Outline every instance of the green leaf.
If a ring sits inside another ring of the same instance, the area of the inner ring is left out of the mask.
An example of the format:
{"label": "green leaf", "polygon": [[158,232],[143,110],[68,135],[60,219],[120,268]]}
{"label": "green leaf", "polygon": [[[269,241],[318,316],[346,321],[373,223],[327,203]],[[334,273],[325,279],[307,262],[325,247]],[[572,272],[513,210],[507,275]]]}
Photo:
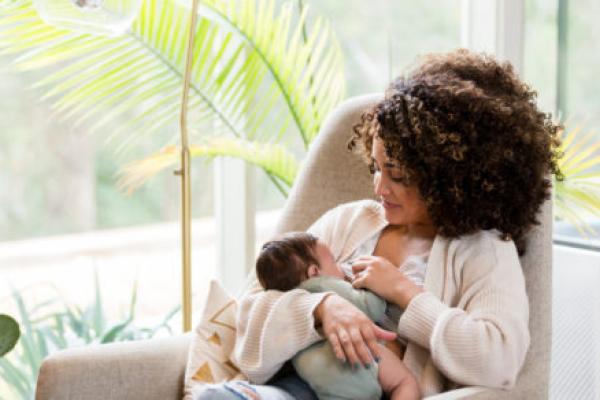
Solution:
{"label": "green leaf", "polygon": [[[299,168],[296,158],[281,145],[265,143],[259,143],[240,139],[221,137],[217,137],[206,140],[204,144],[190,146],[190,153],[192,157],[206,157],[211,158],[219,156],[233,157],[241,159],[260,167],[275,179],[281,182],[287,187],[291,187]],[[164,169],[174,166],[178,161],[180,156],[179,149],[174,146],[170,146],[145,159],[131,163],[123,168],[120,172],[120,178],[118,183],[121,188],[131,192],[142,185],[153,176]]]}
{"label": "green leaf", "polygon": [[93,328],[96,334],[99,335],[103,332],[106,321],[102,304],[102,297],[100,287],[99,279],[97,270],[95,268],[94,273],[94,290],[95,296],[93,306]]}
{"label": "green leaf", "polygon": [[13,296],[12,296],[19,310],[20,324],[24,329],[21,334],[20,343],[22,347],[23,353],[31,372],[33,376],[37,373],[37,369],[41,362],[41,357],[37,348],[36,347],[34,332],[31,322],[29,313],[26,307],[22,296],[13,288],[12,290]]}
{"label": "green leaf", "polygon": [[120,333],[124,331],[131,323],[132,319],[128,318],[128,319],[120,323],[115,325],[108,330],[106,334],[103,335],[100,339],[101,344],[107,343],[114,342]]}
{"label": "green leaf", "polygon": [[554,181],[555,199],[555,217],[565,220],[575,226],[582,236],[587,236],[588,233],[594,235],[598,234],[586,222],[586,217],[590,215],[600,216],[600,142],[597,134],[593,131],[584,131],[582,124],[577,124],[573,129],[561,131],[561,138],[562,142],[559,150],[564,156],[558,160],[558,164],[564,176],[564,181]]}
{"label": "green leaf", "polygon": [[0,358],[6,354],[13,349],[17,342],[20,336],[20,331],[18,323],[14,319],[8,315],[4,314],[0,314]]}
{"label": "green leaf", "polygon": [[[273,14],[274,5],[272,0],[258,1],[256,7],[250,6],[243,2],[246,7],[238,7],[235,0],[208,0],[202,2],[201,14],[220,24],[243,37],[263,61],[280,90],[281,95],[300,132],[306,147],[317,133],[323,119],[342,98],[344,85],[342,58],[341,50],[329,27],[318,17],[307,36],[302,35],[308,13],[307,9],[303,9],[296,25],[292,27],[291,11],[289,7],[283,7],[278,15]],[[254,29],[254,25],[246,21],[261,21],[258,32]],[[270,17],[264,18],[268,8]],[[332,63],[322,62],[330,58]]]}
{"label": "green leaf", "polygon": [[18,398],[25,399],[32,398],[33,391],[31,381],[28,376],[23,373],[23,371],[18,369],[8,361],[5,359],[0,358],[0,375],[9,386],[10,388],[18,393]]}

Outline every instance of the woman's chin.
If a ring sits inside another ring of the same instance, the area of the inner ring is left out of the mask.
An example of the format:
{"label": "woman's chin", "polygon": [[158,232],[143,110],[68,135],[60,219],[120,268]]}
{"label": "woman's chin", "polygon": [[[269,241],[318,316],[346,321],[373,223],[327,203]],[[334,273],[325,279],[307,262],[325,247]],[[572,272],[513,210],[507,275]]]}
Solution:
{"label": "woman's chin", "polygon": [[385,209],[385,219],[392,225],[401,225],[405,223],[403,216],[400,214],[398,209]]}

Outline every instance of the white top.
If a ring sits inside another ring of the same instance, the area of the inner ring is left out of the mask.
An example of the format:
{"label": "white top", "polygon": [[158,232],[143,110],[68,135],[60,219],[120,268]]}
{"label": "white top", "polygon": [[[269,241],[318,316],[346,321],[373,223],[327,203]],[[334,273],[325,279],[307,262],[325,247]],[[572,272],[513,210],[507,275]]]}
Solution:
{"label": "white top", "polygon": [[[406,277],[419,286],[424,286],[425,275],[429,253],[428,251],[427,253],[419,255],[412,255],[408,256],[399,268],[406,276]],[[353,278],[352,269],[352,263],[358,258],[363,255],[373,255],[375,249],[383,229],[381,229],[373,235],[365,240],[348,258],[340,263],[340,265],[345,275],[350,278]]]}
{"label": "white top", "polygon": [[[424,286],[425,275],[429,252],[421,255],[414,255],[408,256],[399,268],[405,275],[409,279],[418,286]],[[341,268],[346,276],[351,279],[353,276],[352,269],[352,265],[356,259],[363,255],[373,255],[383,229],[381,229],[373,235],[365,240],[350,256],[347,260],[340,263]],[[386,314],[386,318],[378,323],[384,328],[390,331],[397,332],[400,318],[403,310],[392,303],[388,303]],[[401,337],[397,335],[397,341],[406,346],[406,341]]]}

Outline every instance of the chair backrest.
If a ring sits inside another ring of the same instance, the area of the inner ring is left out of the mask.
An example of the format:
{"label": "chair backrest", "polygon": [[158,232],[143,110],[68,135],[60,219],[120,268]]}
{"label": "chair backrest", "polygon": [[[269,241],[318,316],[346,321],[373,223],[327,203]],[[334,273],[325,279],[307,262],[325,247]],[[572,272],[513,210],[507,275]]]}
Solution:
{"label": "chair backrest", "polygon": [[[349,151],[346,145],[353,133],[353,126],[360,121],[361,113],[381,98],[382,94],[371,94],[347,100],[334,110],[325,122],[317,138],[312,144],[302,169],[286,203],[281,219],[276,229],[276,233],[306,229],[321,215],[330,208],[345,202],[374,197],[371,178],[365,165],[359,157]],[[535,227],[527,236],[527,253],[520,259],[524,270],[530,305],[530,323],[531,343],[527,357],[515,388],[509,392],[495,392],[492,398],[547,398],[550,367],[551,334],[552,219],[551,201],[547,200],[539,215],[540,225]]]}

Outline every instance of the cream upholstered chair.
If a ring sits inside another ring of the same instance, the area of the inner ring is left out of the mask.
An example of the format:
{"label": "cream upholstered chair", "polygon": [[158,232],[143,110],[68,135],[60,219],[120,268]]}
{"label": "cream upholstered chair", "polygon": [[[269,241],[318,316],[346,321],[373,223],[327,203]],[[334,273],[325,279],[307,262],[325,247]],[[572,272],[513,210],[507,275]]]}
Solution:
{"label": "cream upholstered chair", "polygon": [[[180,335],[173,338],[111,344],[63,351],[53,354],[44,361],[38,378],[36,400],[88,399],[92,400],[127,399],[153,400],[180,399],[190,336]],[[341,105],[329,116],[310,150],[301,173],[291,193],[276,231],[304,230],[325,211],[340,203],[372,196],[372,184],[367,169],[356,156],[347,151],[346,144],[352,132],[353,125],[360,120],[361,112],[380,98],[379,93],[350,99]],[[431,397],[429,399],[450,399],[461,398],[484,399],[544,399],[548,397],[551,335],[551,239],[552,225],[550,200],[544,206],[540,216],[541,225],[531,232],[528,238],[528,252],[522,259],[530,302],[531,345],[523,368],[516,385],[510,392],[474,387],[464,388]]]}

